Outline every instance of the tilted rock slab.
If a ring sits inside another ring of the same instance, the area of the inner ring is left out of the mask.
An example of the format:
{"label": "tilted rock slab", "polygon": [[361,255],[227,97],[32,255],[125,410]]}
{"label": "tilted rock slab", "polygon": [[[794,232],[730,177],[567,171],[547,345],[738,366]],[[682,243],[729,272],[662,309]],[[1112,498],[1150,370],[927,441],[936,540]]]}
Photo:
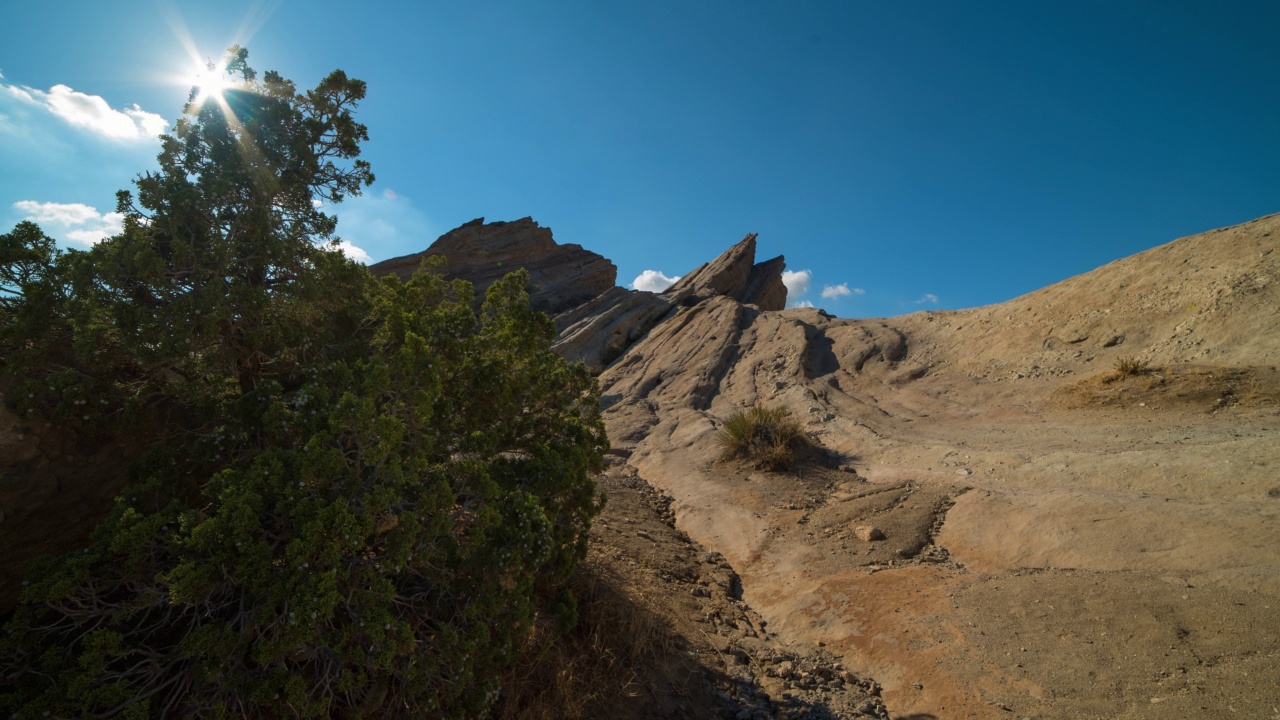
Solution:
{"label": "tilted rock slab", "polygon": [[683,277],[662,295],[677,304],[691,305],[714,296],[727,296],[744,303],[756,305],[763,310],[782,310],[786,302],[786,289],[782,282],[781,275],[785,262],[783,255],[756,265],[755,260],[757,234],[751,233],[711,262],[703,265]]}

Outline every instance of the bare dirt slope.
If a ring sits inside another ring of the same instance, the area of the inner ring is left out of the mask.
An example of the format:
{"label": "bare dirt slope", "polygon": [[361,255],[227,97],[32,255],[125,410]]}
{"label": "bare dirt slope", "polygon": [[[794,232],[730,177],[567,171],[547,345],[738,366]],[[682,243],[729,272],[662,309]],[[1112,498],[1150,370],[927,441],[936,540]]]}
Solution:
{"label": "bare dirt slope", "polygon": [[[917,314],[885,320],[840,320],[815,310],[763,311],[722,296],[677,309],[601,375],[610,436],[637,476],[673,497],[677,526],[709,550],[720,552],[741,578],[744,598],[782,638],[824,643],[852,672],[878,680],[893,717],[1195,718],[1280,717],[1280,394],[1275,367],[1280,351],[1280,215],[1180,240],[1003,304],[959,312]],[[790,407],[829,456],[791,473],[765,473],[716,460],[715,430],[734,411],[757,403]],[[1121,358],[1137,358],[1148,370],[1123,379],[1111,377]],[[855,524],[877,524],[887,538],[869,543],[851,534]]]}

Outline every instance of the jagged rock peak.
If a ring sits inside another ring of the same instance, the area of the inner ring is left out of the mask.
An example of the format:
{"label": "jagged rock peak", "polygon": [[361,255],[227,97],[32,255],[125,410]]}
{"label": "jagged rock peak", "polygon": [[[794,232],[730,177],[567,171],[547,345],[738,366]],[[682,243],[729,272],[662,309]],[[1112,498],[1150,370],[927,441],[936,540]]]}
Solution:
{"label": "jagged rock peak", "polygon": [[418,269],[424,257],[442,255],[446,258],[444,273],[447,277],[471,280],[479,297],[494,282],[506,274],[523,267],[530,272],[533,306],[552,314],[561,312],[588,301],[614,286],[618,270],[611,261],[576,244],[557,244],[550,230],[527,217],[516,221],[484,223],[484,218],[477,218],[443,235],[423,252],[391,259],[372,265],[369,269],[376,275],[394,274],[406,280]]}
{"label": "jagged rock peak", "polygon": [[780,276],[786,264],[783,256],[755,265],[757,233],[751,233],[711,262],[703,265],[688,274],[665,292],[663,296],[678,304],[690,305],[707,298],[720,295],[734,298],[744,303],[756,305],[765,310],[782,310],[785,306],[787,292]]}

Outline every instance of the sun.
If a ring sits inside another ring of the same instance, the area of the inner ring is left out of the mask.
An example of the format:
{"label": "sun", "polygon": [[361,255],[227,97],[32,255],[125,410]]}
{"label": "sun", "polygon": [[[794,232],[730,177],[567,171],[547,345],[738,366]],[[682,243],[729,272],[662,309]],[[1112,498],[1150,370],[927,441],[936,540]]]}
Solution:
{"label": "sun", "polygon": [[225,90],[231,86],[231,79],[225,69],[210,61],[197,69],[195,75],[195,85],[197,92],[195,100],[197,104],[202,104],[210,98],[220,100]]}

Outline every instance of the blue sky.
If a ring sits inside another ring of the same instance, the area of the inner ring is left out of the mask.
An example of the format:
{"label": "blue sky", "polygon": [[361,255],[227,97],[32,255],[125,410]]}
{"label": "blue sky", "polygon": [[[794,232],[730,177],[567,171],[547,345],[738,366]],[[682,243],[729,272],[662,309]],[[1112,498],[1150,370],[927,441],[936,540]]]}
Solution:
{"label": "blue sky", "polygon": [[366,195],[341,206],[339,234],[374,261],[421,250],[444,231],[476,217],[498,220],[532,216],[564,241],[599,252],[619,265],[619,282],[684,274],[750,232],[758,232],[761,259],[785,253],[795,301],[807,301],[841,316],[885,316],[925,309],[954,309],[1002,301],[1172,239],[1280,211],[1280,43],[1280,3],[1266,2],[704,2],[337,3],[293,2],[72,1],[4,4],[0,19],[0,230],[30,216],[70,247],[80,247],[113,230],[114,192],[154,165],[156,129],[176,119],[195,71],[192,55],[217,58],[233,41],[249,47],[251,64],[310,86],[336,67],[368,82],[369,94],[358,115],[371,131],[365,153],[379,179]]}

